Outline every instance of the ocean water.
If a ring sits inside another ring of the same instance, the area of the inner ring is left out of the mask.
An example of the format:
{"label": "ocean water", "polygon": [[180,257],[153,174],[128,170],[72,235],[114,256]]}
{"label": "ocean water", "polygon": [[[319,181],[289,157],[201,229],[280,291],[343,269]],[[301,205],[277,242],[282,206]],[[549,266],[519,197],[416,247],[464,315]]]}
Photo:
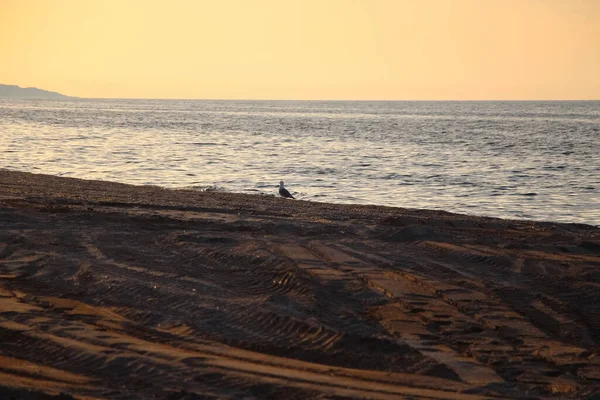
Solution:
{"label": "ocean water", "polygon": [[323,202],[371,204],[444,210],[454,212],[508,218],[583,223],[600,225],[600,102],[381,102],[102,100],[40,101],[0,99],[0,168],[72,177],[176,188],[209,189],[275,195],[280,179],[300,199]]}

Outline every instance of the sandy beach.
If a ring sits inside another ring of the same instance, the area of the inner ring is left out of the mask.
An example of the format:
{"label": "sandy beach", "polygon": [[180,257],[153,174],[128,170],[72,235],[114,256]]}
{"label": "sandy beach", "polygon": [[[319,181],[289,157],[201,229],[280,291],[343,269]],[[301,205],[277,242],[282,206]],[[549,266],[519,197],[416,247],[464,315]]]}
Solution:
{"label": "sandy beach", "polygon": [[600,396],[600,228],[585,225],[514,221],[390,207],[338,205],[231,193],[189,191],[81,180],[0,170],[0,398],[163,399],[370,399],[582,398]]}

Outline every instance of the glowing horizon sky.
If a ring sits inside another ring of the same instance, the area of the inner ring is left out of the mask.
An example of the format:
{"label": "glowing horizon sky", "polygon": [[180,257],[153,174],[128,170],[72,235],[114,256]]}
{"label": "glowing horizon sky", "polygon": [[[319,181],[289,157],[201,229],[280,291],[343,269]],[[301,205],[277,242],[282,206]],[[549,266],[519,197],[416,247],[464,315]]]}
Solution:
{"label": "glowing horizon sky", "polygon": [[0,0],[0,83],[36,87],[78,97],[159,98],[405,100],[600,99],[600,0],[280,0],[161,1],[143,0],[55,0]]}

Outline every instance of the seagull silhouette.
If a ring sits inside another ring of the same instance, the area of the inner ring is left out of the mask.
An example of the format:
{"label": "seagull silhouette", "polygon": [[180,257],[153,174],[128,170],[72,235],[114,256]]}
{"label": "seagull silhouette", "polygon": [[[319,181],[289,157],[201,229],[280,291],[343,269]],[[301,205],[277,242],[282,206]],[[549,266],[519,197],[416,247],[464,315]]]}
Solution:
{"label": "seagull silhouette", "polygon": [[294,199],[294,198],[287,189],[284,188],[284,182],[282,181],[280,181],[279,188],[279,195],[282,197],[286,198],[290,198]]}

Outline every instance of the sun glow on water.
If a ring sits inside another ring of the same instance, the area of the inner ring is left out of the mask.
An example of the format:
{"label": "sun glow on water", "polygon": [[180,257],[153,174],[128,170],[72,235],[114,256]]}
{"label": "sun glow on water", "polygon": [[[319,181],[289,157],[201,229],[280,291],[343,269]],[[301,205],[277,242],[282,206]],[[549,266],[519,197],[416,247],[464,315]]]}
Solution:
{"label": "sun glow on water", "polygon": [[0,146],[4,168],[57,175],[177,188],[214,189],[276,195],[278,182],[283,179],[291,192],[300,199],[341,203],[355,203],[436,209],[480,215],[600,224],[600,215],[597,200],[600,187],[600,176],[595,159],[599,153],[600,104],[596,102],[318,102],[85,100],[61,102],[0,100]]}

